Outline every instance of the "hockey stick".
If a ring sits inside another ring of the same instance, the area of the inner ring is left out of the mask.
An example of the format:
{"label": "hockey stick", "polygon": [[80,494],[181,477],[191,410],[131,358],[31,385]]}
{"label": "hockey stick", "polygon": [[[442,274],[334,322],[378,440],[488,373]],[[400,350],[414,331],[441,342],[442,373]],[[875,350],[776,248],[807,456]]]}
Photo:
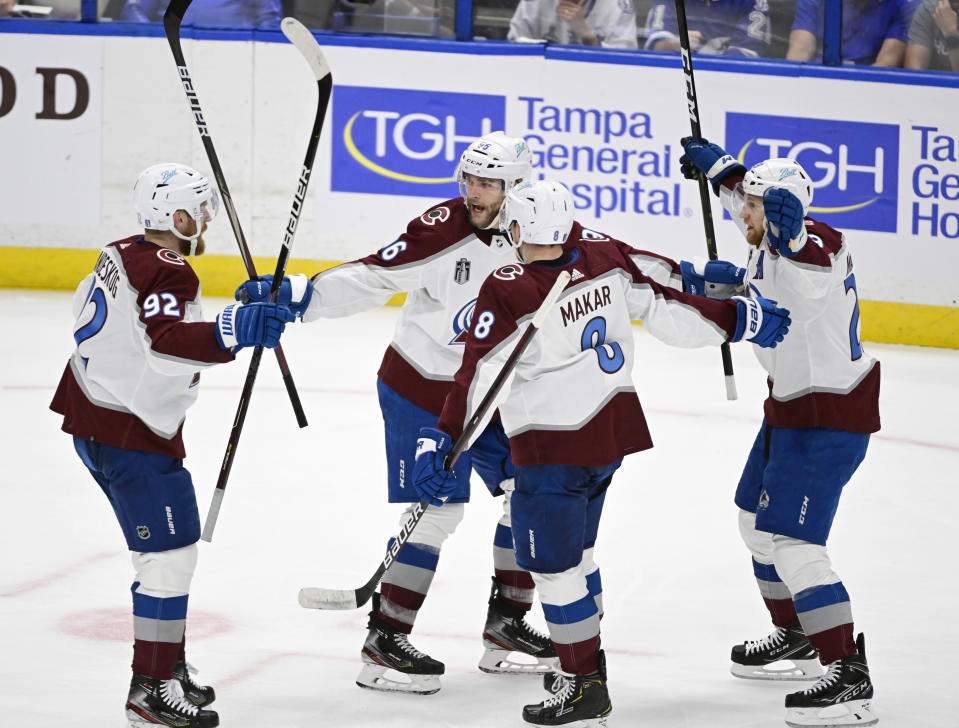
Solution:
{"label": "hockey stick", "polygon": [[[322,51],[310,31],[298,20],[288,17],[282,21],[281,28],[286,36],[308,62],[317,82],[318,92],[317,108],[313,127],[295,192],[288,222],[285,230],[283,244],[277,260],[269,300],[274,300],[284,277],[292,245],[305,199],[332,89],[332,73]],[[264,349],[256,346],[253,353],[221,468],[201,538],[207,542],[211,541],[238,444],[247,413],[250,399]]]}
{"label": "hockey stick", "polygon": [[[243,232],[220,164],[182,50],[180,38],[180,30],[183,17],[193,0],[170,0],[163,21],[166,36],[171,49],[190,108],[204,147],[226,211],[232,227],[248,277],[253,280],[258,276]],[[274,351],[299,427],[306,427],[308,423],[286,359],[281,346],[277,346]]]}
{"label": "hockey stick", "polygon": [[[362,587],[352,590],[327,589],[316,587],[304,587],[299,591],[298,600],[301,607],[330,610],[347,610],[361,607],[370,599],[378,584],[412,534],[428,507],[427,503],[421,501],[413,505],[412,511],[396,537],[392,539],[388,551],[372,577]],[[562,271],[535,313],[530,324],[491,385],[489,390],[465,425],[463,432],[454,444],[444,463],[444,468],[449,472],[488,412],[495,398],[513,371],[519,359],[571,278],[569,271]]]}
{"label": "hockey stick", "polygon": [[[701,140],[700,114],[694,79],[684,0],[675,0],[682,60],[692,136]],[[707,180],[704,175],[699,175],[698,181],[706,242],[707,253],[710,260],[717,260],[718,256]],[[737,392],[729,343],[725,341],[721,346],[721,352],[725,381],[727,400],[737,400]]]}

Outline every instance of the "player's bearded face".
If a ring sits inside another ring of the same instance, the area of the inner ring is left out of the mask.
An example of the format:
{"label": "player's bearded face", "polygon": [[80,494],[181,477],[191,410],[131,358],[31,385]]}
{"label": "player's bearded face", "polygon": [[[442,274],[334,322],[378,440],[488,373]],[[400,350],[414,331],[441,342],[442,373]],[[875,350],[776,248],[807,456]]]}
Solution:
{"label": "player's bearded face", "polygon": [[465,189],[465,199],[469,221],[473,226],[481,229],[489,227],[495,220],[505,196],[504,185],[501,180],[473,176],[467,173],[464,177]]}
{"label": "player's bearded face", "polygon": [[[179,211],[177,215],[183,215],[180,219],[175,221],[178,230],[184,235],[191,236],[195,234],[197,230],[198,224],[192,217],[185,212]],[[208,226],[208,218],[203,219],[199,237],[196,239],[196,247],[195,256],[201,256],[205,251],[205,243],[203,236]],[[178,251],[182,256],[187,257],[190,255],[191,244],[189,240],[184,240],[177,238]]]}
{"label": "player's bearded face", "polygon": [[744,203],[743,207],[739,215],[747,226],[746,237],[748,244],[758,247],[761,243],[765,234],[765,216],[762,198],[755,195],[747,194]]}

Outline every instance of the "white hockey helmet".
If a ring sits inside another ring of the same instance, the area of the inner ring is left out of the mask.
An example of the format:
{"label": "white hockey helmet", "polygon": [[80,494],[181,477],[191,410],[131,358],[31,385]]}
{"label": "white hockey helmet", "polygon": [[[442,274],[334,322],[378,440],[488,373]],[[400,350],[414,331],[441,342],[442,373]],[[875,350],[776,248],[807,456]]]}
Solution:
{"label": "white hockey helmet", "polygon": [[[560,183],[546,180],[540,180],[533,182],[524,182],[512,188],[507,194],[500,211],[499,224],[513,248],[519,248],[521,243],[536,245],[562,245],[567,239],[574,220],[574,207],[572,198],[568,189]],[[514,239],[510,229],[514,221],[519,225],[519,239]]]}
{"label": "white hockey helmet", "polygon": [[[216,191],[207,178],[191,167],[177,163],[163,163],[149,167],[138,176],[133,188],[133,198],[139,224],[147,230],[171,231],[179,238],[191,242],[191,254],[195,253],[196,241],[202,230],[202,223],[212,221],[218,211],[219,199]],[[179,210],[183,210],[197,223],[195,236],[185,236],[176,229],[172,216]]]}
{"label": "white hockey helmet", "polygon": [[456,169],[456,179],[463,195],[464,174],[468,174],[478,177],[497,179],[504,183],[504,192],[519,182],[530,180],[532,175],[532,157],[527,143],[521,138],[507,136],[503,131],[495,131],[481,137],[470,144],[462,154]]}
{"label": "white hockey helmet", "polygon": [[786,188],[799,199],[803,207],[803,216],[807,215],[813,198],[813,189],[812,182],[803,168],[797,161],[787,158],[771,158],[755,165],[746,172],[743,181],[743,189],[745,193],[761,197],[768,188],[779,187]]}

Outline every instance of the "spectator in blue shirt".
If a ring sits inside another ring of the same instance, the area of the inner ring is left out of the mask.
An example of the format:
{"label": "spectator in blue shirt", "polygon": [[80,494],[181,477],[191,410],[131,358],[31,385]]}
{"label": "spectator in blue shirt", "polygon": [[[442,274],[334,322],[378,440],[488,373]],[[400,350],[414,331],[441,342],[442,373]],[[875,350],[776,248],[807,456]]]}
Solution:
{"label": "spectator in blue shirt", "polygon": [[[771,31],[768,0],[706,0],[702,2],[692,1],[685,6],[691,51],[695,53],[734,55],[752,57],[768,55],[771,39]],[[675,3],[671,0],[654,2],[647,16],[645,48],[653,50],[680,51]]]}
{"label": "spectator in blue shirt", "polygon": [[[910,23],[918,0],[842,0],[841,61],[845,64],[870,65],[888,67],[902,67],[904,59]],[[786,59],[806,62],[815,60],[822,62],[822,38],[824,22],[824,0],[798,0],[795,18],[791,31]]]}
{"label": "spectator in blue shirt", "polygon": [[[184,24],[237,26],[279,26],[283,13],[280,0],[195,0],[188,9],[183,20]],[[140,22],[161,22],[170,0],[127,0],[119,19]]]}

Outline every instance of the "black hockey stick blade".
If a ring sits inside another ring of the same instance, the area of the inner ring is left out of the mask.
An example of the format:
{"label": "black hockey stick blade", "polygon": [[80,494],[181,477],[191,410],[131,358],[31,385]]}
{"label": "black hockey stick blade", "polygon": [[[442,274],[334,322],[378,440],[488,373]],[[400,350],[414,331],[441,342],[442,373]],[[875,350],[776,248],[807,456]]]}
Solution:
{"label": "black hockey stick blade", "polygon": [[[430,506],[421,500],[413,510],[400,532],[391,542],[389,550],[374,574],[364,586],[353,590],[328,589],[316,587],[304,587],[299,591],[298,602],[304,608],[332,610],[346,610],[358,608],[369,600],[378,584],[412,534],[417,524]],[[562,270],[534,315],[532,321],[491,385],[472,416],[468,419],[463,431],[454,444],[444,463],[445,470],[450,470],[491,408],[496,397],[518,362],[520,357],[571,279],[571,273]]]}

